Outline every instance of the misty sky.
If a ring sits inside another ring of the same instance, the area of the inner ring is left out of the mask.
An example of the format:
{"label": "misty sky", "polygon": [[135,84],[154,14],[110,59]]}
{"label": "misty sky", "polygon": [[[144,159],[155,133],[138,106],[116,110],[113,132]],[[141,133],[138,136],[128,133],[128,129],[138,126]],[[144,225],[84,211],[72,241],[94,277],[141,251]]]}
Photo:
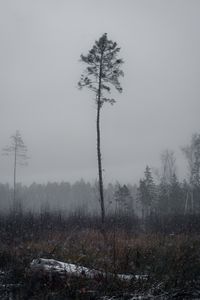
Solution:
{"label": "misty sky", "polygon": [[[123,67],[125,75],[121,82],[124,90],[121,95],[114,92],[117,102],[114,106],[105,105],[102,111],[102,152],[105,181],[136,182],[143,174],[146,164],[153,168],[158,168],[160,164],[160,153],[167,148],[174,150],[177,157],[179,175],[186,176],[184,161],[179,147],[189,143],[193,133],[200,132],[200,1],[195,0],[55,0],[0,0],[0,149],[9,144],[9,138],[18,128],[28,148],[30,158],[28,167],[18,167],[18,181],[25,183],[55,181],[74,181],[82,178],[93,182],[97,177],[95,120],[96,114],[92,93],[87,90],[78,91],[77,84],[84,67],[79,60],[81,52],[86,54],[93,44],[103,33],[107,32],[108,38],[116,41],[121,48],[120,56],[126,61]],[[0,182],[12,182],[13,162],[12,158],[0,156]]]}

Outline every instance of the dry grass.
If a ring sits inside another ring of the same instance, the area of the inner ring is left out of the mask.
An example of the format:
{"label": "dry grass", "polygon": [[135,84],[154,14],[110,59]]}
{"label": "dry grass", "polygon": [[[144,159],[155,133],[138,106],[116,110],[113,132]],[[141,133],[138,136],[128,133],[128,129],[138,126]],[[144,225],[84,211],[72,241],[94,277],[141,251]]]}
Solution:
{"label": "dry grass", "polygon": [[200,271],[200,237],[197,235],[190,236],[186,235],[170,235],[166,236],[153,234],[149,234],[131,235],[122,230],[117,230],[116,232],[108,231],[106,241],[99,230],[89,229],[82,230],[75,230],[71,232],[52,232],[44,238],[34,240],[34,238],[27,241],[15,242],[9,247],[5,244],[1,244],[0,257],[0,263],[5,264],[5,256],[11,259],[14,253],[14,260],[21,260],[27,265],[33,258],[40,257],[53,258],[67,262],[71,262],[98,269],[110,272],[139,274],[143,273],[148,274],[153,277],[157,276],[168,277],[176,277],[178,273],[183,280],[181,273],[187,271],[190,275],[192,269],[196,275],[197,267]]}
{"label": "dry grass", "polygon": [[200,236],[197,234],[156,234],[132,233],[128,230],[120,228],[108,228],[106,234],[106,238],[96,226],[88,228],[83,228],[74,226],[57,228],[53,226],[39,227],[40,231],[27,226],[28,232],[22,228],[17,235],[13,230],[13,227],[8,227],[7,231],[0,231],[0,268],[15,270],[15,277],[22,281],[25,276],[29,265],[32,260],[39,257],[48,258],[75,263],[107,272],[115,273],[136,274],[145,274],[149,275],[149,285],[155,282],[164,282],[165,286],[173,287],[185,285],[187,283],[191,285],[200,278]]}

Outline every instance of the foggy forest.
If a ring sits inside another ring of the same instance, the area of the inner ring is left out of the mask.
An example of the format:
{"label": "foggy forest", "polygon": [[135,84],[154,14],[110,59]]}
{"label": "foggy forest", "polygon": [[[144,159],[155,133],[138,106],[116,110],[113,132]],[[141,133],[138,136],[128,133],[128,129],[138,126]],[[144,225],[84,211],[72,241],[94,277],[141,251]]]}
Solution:
{"label": "foggy forest", "polygon": [[13,0],[0,2],[0,14],[2,25],[0,29],[0,43],[2,50],[0,61],[2,67],[0,97],[1,112],[0,203],[0,299],[5,300],[25,299],[72,300],[200,299],[200,124],[199,120],[200,24],[200,2],[196,0],[160,1],[156,0],[96,1],[89,0],[83,1],[44,0],[38,1]]}

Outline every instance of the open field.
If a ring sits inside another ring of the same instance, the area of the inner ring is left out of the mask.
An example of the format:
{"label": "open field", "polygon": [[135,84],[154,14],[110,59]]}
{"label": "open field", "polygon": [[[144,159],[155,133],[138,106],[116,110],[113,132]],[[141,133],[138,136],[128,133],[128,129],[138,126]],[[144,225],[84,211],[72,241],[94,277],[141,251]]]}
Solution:
{"label": "open field", "polygon": [[[200,274],[200,236],[198,232],[182,233],[161,233],[149,232],[149,228],[141,229],[141,224],[130,223],[125,225],[123,217],[120,222],[111,225],[108,220],[106,234],[102,235],[98,217],[74,216],[65,218],[60,215],[21,215],[1,217],[0,243],[0,267],[2,272],[9,273],[8,279],[15,283],[25,285],[30,298],[45,292],[64,292],[73,298],[78,291],[95,291],[98,295],[123,292],[130,293],[152,293],[165,293],[175,289],[198,290]],[[75,278],[70,276],[64,280],[56,279],[51,280],[46,277],[36,276],[31,273],[30,264],[34,258],[51,258],[65,262],[73,263],[110,274],[147,275],[147,280],[118,281],[114,276],[96,280],[89,280],[85,278]]]}

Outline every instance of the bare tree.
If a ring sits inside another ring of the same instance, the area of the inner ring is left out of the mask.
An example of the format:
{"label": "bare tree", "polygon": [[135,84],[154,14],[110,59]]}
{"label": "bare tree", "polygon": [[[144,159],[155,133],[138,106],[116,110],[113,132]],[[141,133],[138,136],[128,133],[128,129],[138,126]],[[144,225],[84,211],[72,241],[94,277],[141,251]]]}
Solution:
{"label": "bare tree", "polygon": [[187,160],[188,164],[189,174],[189,178],[190,184],[195,185],[199,185],[200,183],[200,134],[194,134],[192,137],[190,145],[181,148]]}
{"label": "bare tree", "polygon": [[165,183],[166,184],[170,184],[173,177],[176,173],[176,163],[175,165],[176,159],[174,154],[175,153],[171,150],[166,149],[168,150],[163,151],[161,155],[162,168],[161,172],[161,178]]}
{"label": "bare tree", "polygon": [[123,60],[117,57],[120,49],[117,45],[117,43],[107,39],[107,35],[105,32],[100,38],[94,45],[87,55],[81,55],[81,61],[87,65],[85,72],[81,76],[81,78],[78,84],[79,88],[87,87],[94,92],[95,96],[95,100],[97,108],[96,126],[97,136],[97,156],[98,162],[99,192],[100,198],[101,212],[102,224],[104,224],[105,216],[104,191],[103,186],[102,165],[100,139],[100,112],[103,105],[106,102],[113,104],[115,103],[115,99],[106,97],[108,96],[105,95],[111,92],[111,87],[114,87],[118,92],[122,92],[122,88],[119,81],[119,77],[125,75],[121,69],[121,65],[123,64]]}
{"label": "bare tree", "polygon": [[185,210],[190,210],[194,213],[194,209],[200,211],[199,191],[200,189],[200,134],[194,134],[192,137],[190,145],[183,147],[182,150],[186,158],[188,163],[189,175],[189,182],[187,195],[186,200]]}
{"label": "bare tree", "polygon": [[14,186],[13,193],[13,201],[15,205],[16,197],[16,184],[17,168],[17,164],[21,164],[22,165],[26,164],[28,158],[27,153],[27,148],[24,143],[22,138],[20,132],[17,130],[15,134],[10,137],[11,141],[10,145],[9,145],[4,148],[3,149],[3,154],[6,155],[10,155],[14,156],[14,158],[13,179]]}

